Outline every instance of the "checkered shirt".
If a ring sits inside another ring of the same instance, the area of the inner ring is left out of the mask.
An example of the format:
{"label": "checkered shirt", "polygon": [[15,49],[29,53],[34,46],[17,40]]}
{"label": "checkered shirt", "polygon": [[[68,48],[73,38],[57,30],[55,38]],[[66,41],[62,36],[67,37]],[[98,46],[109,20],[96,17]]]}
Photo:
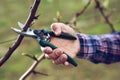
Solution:
{"label": "checkered shirt", "polygon": [[104,63],[108,64],[116,62],[119,62],[120,60],[120,32],[116,32],[116,33],[107,34],[95,35],[89,35],[78,33],[77,35],[80,41],[80,52],[77,56],[77,57],[90,60],[91,62],[96,63]]}

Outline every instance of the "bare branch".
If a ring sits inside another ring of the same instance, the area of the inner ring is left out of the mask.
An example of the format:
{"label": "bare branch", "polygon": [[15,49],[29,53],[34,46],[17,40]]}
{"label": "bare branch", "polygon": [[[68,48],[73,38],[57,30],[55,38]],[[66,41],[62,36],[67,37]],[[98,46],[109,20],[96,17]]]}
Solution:
{"label": "bare branch", "polygon": [[105,20],[105,21],[110,27],[112,32],[116,32],[116,30],[115,30],[113,25],[108,15],[105,14],[104,9],[101,5],[100,1],[99,0],[95,0],[96,6],[96,7],[99,11]]}
{"label": "bare branch", "polygon": [[91,0],[89,0],[87,4],[83,7],[83,9],[76,13],[72,20],[66,24],[72,25],[70,24],[72,24],[76,25],[77,19],[78,17],[84,13],[89,6],[91,2]]}
{"label": "bare branch", "polygon": [[5,41],[1,41],[0,44],[2,44],[13,41],[17,38],[12,38],[14,39],[10,39]]}
{"label": "bare branch", "polygon": [[22,55],[26,56],[36,61],[37,61],[37,58],[33,55],[23,53]]}
{"label": "bare branch", "polygon": [[44,76],[48,76],[48,74],[36,71],[31,72],[34,74],[39,74]]}
{"label": "bare branch", "polygon": [[83,14],[90,4],[91,2],[91,0],[89,0],[87,4],[86,4],[82,10],[76,13],[76,17],[78,17]]}
{"label": "bare branch", "polygon": [[[18,47],[22,41],[24,37],[25,36],[19,35],[17,39],[16,38],[16,42],[12,45],[4,56],[4,57],[0,59],[0,67],[7,61],[16,49],[17,47],[18,49]],[[25,25],[23,29],[23,31],[26,31],[30,26],[30,25],[34,19],[37,9],[41,0],[35,0],[30,12],[30,13],[27,20],[26,21]]]}
{"label": "bare branch", "polygon": [[19,80],[24,80],[32,73],[33,73],[34,70],[37,66],[45,57],[44,58],[45,54],[44,53],[36,60],[38,61],[35,61],[29,69],[21,76]]}

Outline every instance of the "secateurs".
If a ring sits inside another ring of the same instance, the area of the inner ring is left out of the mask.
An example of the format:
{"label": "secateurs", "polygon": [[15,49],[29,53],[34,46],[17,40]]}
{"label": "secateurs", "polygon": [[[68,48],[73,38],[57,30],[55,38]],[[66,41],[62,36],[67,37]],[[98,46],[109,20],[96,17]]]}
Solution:
{"label": "secateurs", "polygon": [[[56,37],[66,39],[72,40],[76,40],[76,37],[73,36],[69,34],[63,33],[59,36],[56,36],[53,31],[48,30],[44,29],[38,30],[33,30],[29,28],[26,32],[24,32],[16,28],[12,28],[14,27],[10,28],[17,33],[24,36],[29,37],[31,37],[35,39],[39,42],[40,46],[44,47],[48,46],[52,48],[52,49],[56,49],[57,47],[54,45],[50,43],[50,37],[53,36],[51,37]],[[72,64],[72,65],[77,66],[76,60],[75,62],[67,53],[64,52],[62,53],[67,55],[67,61]],[[22,23],[18,22],[19,27],[22,29],[23,29],[24,25]]]}

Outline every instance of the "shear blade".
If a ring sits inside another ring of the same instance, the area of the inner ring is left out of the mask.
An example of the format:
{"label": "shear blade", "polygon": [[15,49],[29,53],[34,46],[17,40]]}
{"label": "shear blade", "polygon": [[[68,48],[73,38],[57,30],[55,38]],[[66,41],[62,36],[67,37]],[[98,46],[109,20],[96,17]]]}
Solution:
{"label": "shear blade", "polygon": [[20,22],[18,22],[18,26],[22,29],[24,28],[24,24],[23,24]]}
{"label": "shear blade", "polygon": [[[18,26],[23,30],[24,26],[25,25],[20,22],[18,22]],[[27,31],[30,31],[32,29],[28,28]]]}
{"label": "shear blade", "polygon": [[11,27],[11,29],[15,32],[19,34],[21,33],[21,30]]}
{"label": "shear blade", "polygon": [[17,33],[24,36],[31,37],[36,37],[36,36],[33,31],[33,30],[25,32],[22,32],[21,30],[11,27],[12,30]]}

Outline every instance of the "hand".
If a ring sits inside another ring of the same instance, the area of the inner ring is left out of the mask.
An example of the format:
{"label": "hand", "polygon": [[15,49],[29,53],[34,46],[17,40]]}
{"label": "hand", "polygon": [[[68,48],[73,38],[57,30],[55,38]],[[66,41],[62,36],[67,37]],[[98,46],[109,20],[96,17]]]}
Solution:
{"label": "hand", "polygon": [[[68,65],[70,64],[66,61],[67,59],[67,57],[64,53],[63,55],[63,51],[67,53],[67,54],[73,58],[75,57],[80,50],[80,44],[78,38],[76,39],[78,40],[70,40],[58,38],[52,37],[51,38],[50,44],[51,43],[59,48],[56,48],[58,49],[53,50],[49,47],[45,47],[43,50],[44,54],[45,52],[45,57],[49,59],[52,59],[53,61],[53,63],[58,64],[63,64],[67,66]],[[58,36],[63,32],[64,33],[65,33],[73,35],[77,37],[75,31],[67,25],[66,25],[62,23],[53,23],[51,26],[51,28],[57,37]]]}

